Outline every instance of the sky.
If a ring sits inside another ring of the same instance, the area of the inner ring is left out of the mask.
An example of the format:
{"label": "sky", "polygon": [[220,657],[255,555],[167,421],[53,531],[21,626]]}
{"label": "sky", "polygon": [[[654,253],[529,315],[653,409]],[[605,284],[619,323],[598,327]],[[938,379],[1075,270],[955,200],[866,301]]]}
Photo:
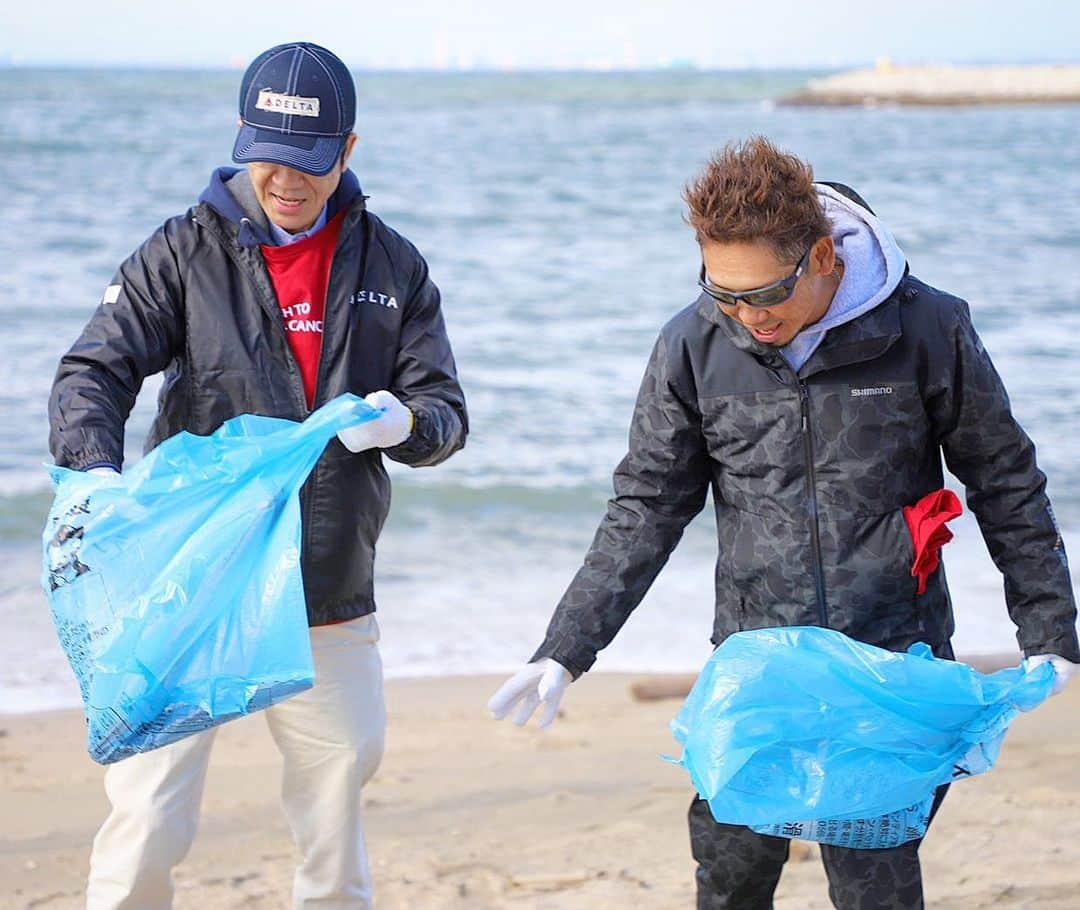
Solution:
{"label": "sky", "polygon": [[707,68],[855,66],[887,57],[895,63],[1032,62],[1080,63],[1080,4],[1066,0],[906,0],[902,3],[846,0],[637,0],[531,0],[398,0],[386,2],[304,0],[141,2],[134,0],[55,0],[46,4],[20,3],[9,6],[0,25],[0,65],[153,65],[189,67],[240,67],[268,46],[294,39],[325,44],[356,69],[495,69],[644,68],[691,65]]}

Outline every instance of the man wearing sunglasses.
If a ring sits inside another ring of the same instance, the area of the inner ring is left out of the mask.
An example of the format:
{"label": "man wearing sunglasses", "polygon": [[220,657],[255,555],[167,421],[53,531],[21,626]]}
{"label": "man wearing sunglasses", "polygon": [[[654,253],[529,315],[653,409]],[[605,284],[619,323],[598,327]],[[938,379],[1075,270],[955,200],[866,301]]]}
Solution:
{"label": "man wearing sunglasses", "polygon": [[[701,247],[700,297],[664,326],[645,373],[631,426],[629,452],[614,474],[615,493],[585,561],[556,610],[540,648],[488,703],[497,718],[516,710],[514,721],[523,725],[539,706],[541,727],[553,722],[566,685],[588,669],[627,620],[712,490],[719,542],[713,644],[740,630],[784,626],[823,626],[895,652],[926,641],[939,657],[951,658],[952,611],[944,574],[935,563],[921,568],[905,510],[943,487],[942,458],[967,489],[967,499],[1004,579],[1009,612],[1028,660],[1053,664],[1059,692],[1080,660],[1073,595],[1066,558],[1031,442],[1011,414],[1007,395],[971,323],[967,303],[915,280],[890,232],[856,193],[840,185],[813,183],[811,168],[759,137],[724,149],[686,189],[690,221]],[[704,800],[694,799],[689,814],[700,910],[769,910],[790,842],[714,821]],[[892,849],[862,850],[822,845],[832,903],[839,908],[923,908],[917,840]]]}

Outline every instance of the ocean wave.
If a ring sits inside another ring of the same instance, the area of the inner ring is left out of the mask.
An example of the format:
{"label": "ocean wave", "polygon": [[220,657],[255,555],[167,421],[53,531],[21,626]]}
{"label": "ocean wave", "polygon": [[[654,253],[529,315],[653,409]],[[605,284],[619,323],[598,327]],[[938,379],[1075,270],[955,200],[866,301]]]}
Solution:
{"label": "ocean wave", "polygon": [[[439,516],[456,520],[469,516],[483,518],[486,524],[503,517],[508,521],[518,521],[524,514],[540,520],[545,516],[593,516],[598,520],[608,494],[603,487],[582,485],[556,486],[469,483],[465,484],[407,483],[397,481],[393,489],[392,520],[398,525],[427,523]],[[40,536],[53,496],[46,477],[39,479],[20,475],[4,476],[5,489],[0,490],[0,542],[7,544],[26,543]]]}

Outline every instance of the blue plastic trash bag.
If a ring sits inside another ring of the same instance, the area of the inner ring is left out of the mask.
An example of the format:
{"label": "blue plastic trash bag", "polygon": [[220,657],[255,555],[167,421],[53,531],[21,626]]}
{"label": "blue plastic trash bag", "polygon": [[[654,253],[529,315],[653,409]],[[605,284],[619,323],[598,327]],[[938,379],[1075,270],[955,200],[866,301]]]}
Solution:
{"label": "blue plastic trash bag", "polygon": [[1049,696],[1054,674],[1047,664],[1027,671],[1020,666],[985,675],[966,665],[933,657],[927,645],[915,644],[906,655],[863,644],[833,630],[813,627],[791,627],[745,631],[729,637],[713,653],[670,728],[684,751],[677,763],[686,768],[696,789],[719,822],[748,826],[760,833],[859,848],[893,847],[924,835],[935,789],[942,784],[984,772],[994,765],[1007,727],[1019,711],[1030,711]]}
{"label": "blue plastic trash bag", "polygon": [[247,415],[231,419],[209,438],[182,433],[168,439],[123,475],[98,475],[49,466],[56,493],[43,535],[44,559],[42,580],[60,640],[79,683],[88,726],[88,752],[97,762],[108,763],[171,743],[188,735],[285,699],[313,685],[313,670],[300,565],[301,515],[298,492],[326,445],[339,429],[376,417],[380,413],[355,396],[343,394],[300,422]]}

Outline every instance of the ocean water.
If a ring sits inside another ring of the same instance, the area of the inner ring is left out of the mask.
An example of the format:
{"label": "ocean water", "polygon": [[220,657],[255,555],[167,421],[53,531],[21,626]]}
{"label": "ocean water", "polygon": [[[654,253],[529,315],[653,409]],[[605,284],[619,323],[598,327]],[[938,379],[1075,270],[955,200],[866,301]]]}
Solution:
{"label": "ocean water", "polygon": [[[390,675],[481,672],[510,669],[529,656],[592,537],[620,457],[641,371],[660,325],[696,296],[697,253],[679,201],[682,186],[725,141],[761,132],[815,164],[817,176],[854,185],[891,227],[919,278],[969,299],[981,334],[1010,390],[1015,411],[1036,443],[1067,543],[1080,547],[1080,391],[1074,371],[1080,327],[1080,107],[788,109],[774,100],[815,74],[666,72],[631,74],[358,74],[360,144],[353,162],[373,210],[420,246],[440,287],[474,427],[466,450],[438,469],[394,469],[395,504],[378,553],[377,584],[384,657]],[[229,162],[239,73],[0,69],[0,96],[7,114],[0,132],[0,180],[7,204],[0,236],[0,309],[5,319],[0,414],[0,712],[78,703],[77,690],[58,646],[39,584],[39,533],[49,503],[46,401],[56,362],[89,317],[118,263],[162,220],[192,205],[213,167]],[[715,544],[709,508],[692,526],[649,596],[599,662],[598,669],[692,670],[708,656]],[[957,648],[970,654],[1015,648],[998,576],[971,518],[963,518],[946,556],[958,617]],[[137,458],[158,383],[150,379],[128,425],[129,458]]]}

